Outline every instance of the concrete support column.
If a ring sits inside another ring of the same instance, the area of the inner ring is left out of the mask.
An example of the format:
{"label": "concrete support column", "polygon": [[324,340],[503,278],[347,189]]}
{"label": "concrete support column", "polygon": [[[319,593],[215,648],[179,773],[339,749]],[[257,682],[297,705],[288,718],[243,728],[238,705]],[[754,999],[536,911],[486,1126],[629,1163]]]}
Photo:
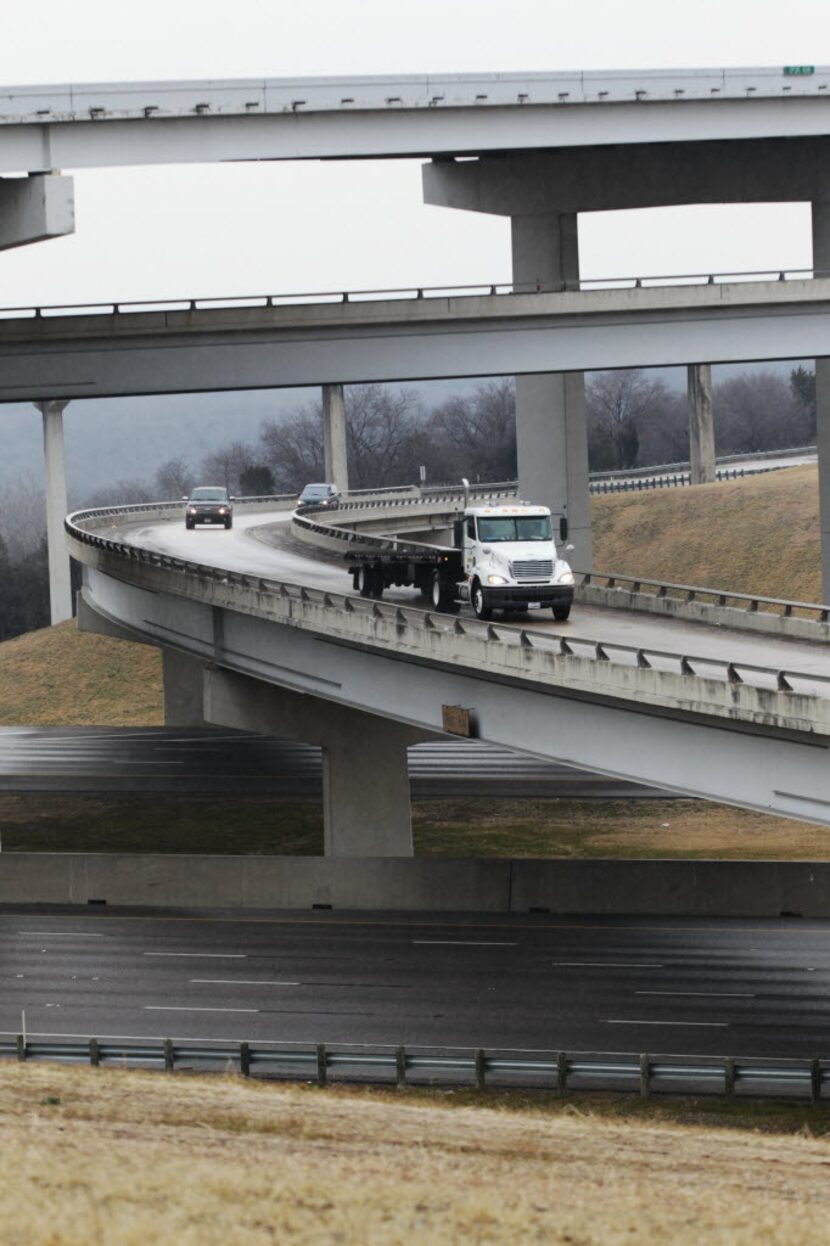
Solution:
{"label": "concrete support column", "polygon": [[[569,521],[569,539],[575,548],[570,558],[576,570],[589,571],[592,567],[592,549],[584,379],[582,372],[516,377],[516,422],[519,495],[526,500],[550,506],[554,514],[564,514]],[[577,214],[512,215],[511,230],[514,287],[517,291],[558,290],[563,282],[579,280]]]}
{"label": "concrete support column", "polygon": [[326,730],[323,746],[323,798],[325,855],[330,856],[413,856],[407,747],[413,733],[387,720],[353,710],[342,713],[336,728]]}
{"label": "concrete support column", "polygon": [[349,487],[347,455],[346,414],[343,386],[339,384],[327,384],[322,386],[323,427],[324,449],[324,466],[325,480],[336,485],[339,492],[346,493]]}
{"label": "concrete support column", "polygon": [[711,366],[707,364],[695,364],[687,366],[687,403],[689,426],[690,466],[690,484],[713,483],[716,478],[714,419],[712,395]]}
{"label": "concrete support column", "polygon": [[413,855],[407,747],[435,736],[375,715],[212,667],[205,671],[205,716],[208,722],[321,745],[323,750],[323,797],[325,854],[331,856],[372,857],[408,857]]}
{"label": "concrete support column", "polygon": [[72,617],[72,603],[70,562],[64,535],[64,521],[68,510],[65,468],[62,413],[68,402],[61,400],[35,403],[41,413],[43,424],[47,534],[51,623],[56,624]]}
{"label": "concrete support column", "polygon": [[205,666],[198,659],[171,649],[162,648],[163,709],[165,727],[200,727],[205,725],[204,704],[204,684]]}
{"label": "concrete support column", "polygon": [[[822,575],[822,602],[830,602],[830,357],[822,357],[815,360],[819,494],[820,550]],[[812,206],[813,262],[814,272],[830,273],[830,201],[813,201]]]}

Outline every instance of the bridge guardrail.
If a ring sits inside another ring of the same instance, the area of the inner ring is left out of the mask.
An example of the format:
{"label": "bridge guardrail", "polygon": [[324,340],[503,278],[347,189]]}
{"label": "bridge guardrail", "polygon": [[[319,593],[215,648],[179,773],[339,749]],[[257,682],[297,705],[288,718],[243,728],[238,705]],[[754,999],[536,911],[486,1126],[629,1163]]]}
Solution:
{"label": "bridge guardrail", "polygon": [[224,296],[134,300],[105,300],[84,304],[23,305],[0,308],[0,319],[37,318],[61,315],[128,315],[159,311],[163,312],[211,310],[380,301],[416,301],[462,297],[502,296],[623,290],[651,290],[672,287],[719,285],[731,283],[770,282],[782,283],[793,280],[819,279],[830,276],[830,271],[810,268],[793,268],[684,274],[625,276],[542,282],[482,282],[454,285],[292,292]]}
{"label": "bridge guardrail", "polygon": [[[594,695],[635,697],[653,704],[684,704],[698,712],[719,713],[736,720],[769,723],[771,714],[794,730],[830,735],[830,677],[737,661],[579,637],[513,625],[458,618],[438,612],[365,599],[200,564],[147,550],[85,529],[84,524],[140,511],[138,506],[75,513],[66,520],[67,534],[77,543],[145,566],[149,573],[135,578],[158,584],[153,568],[174,576],[164,590],[204,600],[226,599],[228,589],[240,589],[240,599],[233,607],[248,613],[264,613],[272,620],[373,644],[383,651],[405,648],[434,660],[443,652],[445,659],[521,679],[586,691]],[[143,512],[166,511],[181,504],[166,504],[159,508],[145,507]]]}
{"label": "bridge guardrail", "polygon": [[227,1072],[229,1068],[247,1078],[259,1071],[279,1080],[313,1080],[322,1088],[331,1081],[407,1085],[430,1084],[503,1087],[548,1089],[564,1097],[569,1091],[596,1090],[634,1092],[645,1098],[653,1094],[711,1094],[737,1098],[780,1097],[807,1099],[816,1106],[826,1100],[825,1088],[830,1081],[830,1060],[679,1056],[644,1053],[591,1053],[560,1051],[515,1052],[509,1049],[452,1048],[358,1044],[300,1044],[269,1042],[225,1042],[161,1039],[138,1042],[113,1038],[77,1040],[18,1034],[0,1036],[0,1059],[70,1063],[174,1071],[178,1069]]}

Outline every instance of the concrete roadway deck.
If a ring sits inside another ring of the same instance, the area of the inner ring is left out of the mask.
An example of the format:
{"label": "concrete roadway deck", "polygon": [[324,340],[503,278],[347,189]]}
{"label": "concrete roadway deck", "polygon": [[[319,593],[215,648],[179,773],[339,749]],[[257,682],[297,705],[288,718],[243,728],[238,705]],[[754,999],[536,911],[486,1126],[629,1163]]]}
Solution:
{"label": "concrete roadway deck", "polygon": [[[188,532],[181,519],[139,524],[129,523],[111,532],[112,537],[175,557],[340,593],[351,593],[351,578],[338,557],[322,556],[316,551],[306,550],[281,535],[288,530],[290,512],[237,514],[232,531],[202,527]],[[716,661],[734,661],[786,669],[805,674],[827,675],[828,669],[827,645],[755,635],[673,619],[579,605],[575,607],[568,624],[555,623],[548,612],[534,611],[528,615],[533,632],[566,633],[569,640],[582,638],[669,651]],[[393,589],[384,594],[385,601],[424,606],[412,589]]]}

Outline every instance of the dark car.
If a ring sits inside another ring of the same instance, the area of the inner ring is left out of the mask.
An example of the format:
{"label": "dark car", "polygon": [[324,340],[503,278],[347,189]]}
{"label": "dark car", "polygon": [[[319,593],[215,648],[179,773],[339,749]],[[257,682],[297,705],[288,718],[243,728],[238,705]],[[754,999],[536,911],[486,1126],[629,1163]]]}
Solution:
{"label": "dark car", "polygon": [[227,530],[233,526],[233,499],[226,488],[215,486],[202,486],[193,489],[186,501],[185,523],[187,529],[192,529],[197,524],[223,525]]}
{"label": "dark car", "polygon": [[314,507],[323,507],[330,510],[338,508],[339,502],[339,494],[335,486],[329,483],[312,483],[306,485],[299,496],[296,509],[300,511]]}

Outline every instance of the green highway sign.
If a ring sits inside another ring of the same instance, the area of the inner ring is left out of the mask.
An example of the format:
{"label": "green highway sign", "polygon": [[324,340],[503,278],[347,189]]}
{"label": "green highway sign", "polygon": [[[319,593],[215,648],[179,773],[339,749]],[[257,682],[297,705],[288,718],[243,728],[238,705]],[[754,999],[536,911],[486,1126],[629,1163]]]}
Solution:
{"label": "green highway sign", "polygon": [[784,76],[803,76],[815,74],[815,66],[811,65],[795,65],[793,66],[785,66],[783,70]]}

